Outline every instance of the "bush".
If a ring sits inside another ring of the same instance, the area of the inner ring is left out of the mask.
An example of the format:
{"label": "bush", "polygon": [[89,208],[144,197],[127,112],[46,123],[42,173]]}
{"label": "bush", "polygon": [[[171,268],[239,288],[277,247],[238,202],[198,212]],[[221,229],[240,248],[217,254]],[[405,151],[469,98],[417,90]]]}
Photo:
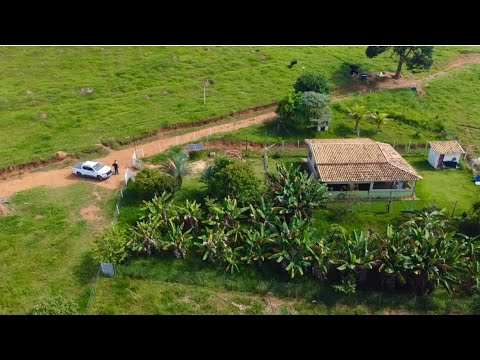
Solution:
{"label": "bush", "polygon": [[43,300],[40,304],[36,305],[26,313],[29,315],[79,315],[78,306],[75,302],[70,300],[66,299],[61,296],[57,296],[55,297],[50,297]]}
{"label": "bush", "polygon": [[280,159],[283,155],[284,154],[280,151],[277,151],[273,152],[273,153],[271,157],[274,159]]}
{"label": "bush", "polygon": [[171,193],[175,193],[178,188],[178,184],[176,180],[171,176],[162,174],[158,169],[149,169],[147,168],[142,170],[136,175],[135,180],[135,190],[143,194],[144,198],[151,198],[164,192]]}
{"label": "bush", "polygon": [[257,156],[254,156],[259,154],[254,153],[256,152],[250,149],[247,149],[242,151],[242,156],[246,158],[253,158]]}
{"label": "bush", "polygon": [[312,91],[318,93],[329,94],[329,89],[327,81],[323,75],[319,74],[304,74],[299,77],[296,82],[294,86],[295,91],[300,92],[305,92]]}
{"label": "bush", "polygon": [[208,187],[208,191],[210,195],[219,199],[229,196],[236,198],[240,206],[257,203],[262,191],[262,181],[256,175],[251,167],[248,163],[242,163],[235,161],[225,166],[232,159],[228,159],[229,161],[222,160],[214,164],[209,177],[205,179]]}
{"label": "bush", "polygon": [[200,160],[208,157],[208,154],[206,150],[201,150],[199,151],[195,151],[189,152],[189,159],[192,161]]}
{"label": "bush", "polygon": [[114,264],[118,264],[124,261],[128,257],[129,253],[127,244],[129,240],[125,230],[111,225],[113,226],[108,227],[104,233],[96,238],[93,245],[93,252],[95,260],[99,262],[106,262]]}

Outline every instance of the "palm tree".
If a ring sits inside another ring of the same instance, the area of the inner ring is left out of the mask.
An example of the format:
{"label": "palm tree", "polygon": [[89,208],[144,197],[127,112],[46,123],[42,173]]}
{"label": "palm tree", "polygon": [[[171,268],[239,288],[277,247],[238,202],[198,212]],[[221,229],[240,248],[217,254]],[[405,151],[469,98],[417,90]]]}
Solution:
{"label": "palm tree", "polygon": [[360,130],[359,126],[361,121],[371,118],[371,113],[367,111],[366,107],[355,104],[352,108],[347,108],[348,112],[349,112],[348,117],[354,119],[356,123],[355,126],[355,131],[358,137],[359,135],[360,137]]}
{"label": "palm tree", "polygon": [[393,120],[387,116],[390,116],[386,113],[380,113],[377,111],[374,112],[371,115],[372,119],[373,118],[377,125],[377,134],[379,133],[380,127],[383,124],[387,121]]}
{"label": "palm tree", "polygon": [[183,178],[190,173],[190,169],[187,167],[188,155],[183,151],[179,151],[173,153],[166,162],[161,166],[162,170],[176,179],[181,188]]}

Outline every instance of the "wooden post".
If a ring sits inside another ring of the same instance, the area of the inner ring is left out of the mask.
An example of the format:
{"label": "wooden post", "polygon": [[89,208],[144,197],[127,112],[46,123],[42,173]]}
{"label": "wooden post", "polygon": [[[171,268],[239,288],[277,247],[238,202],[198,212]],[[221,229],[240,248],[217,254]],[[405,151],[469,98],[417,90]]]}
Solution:
{"label": "wooden post", "polygon": [[458,198],[455,202],[454,207],[452,212],[451,217],[453,217],[457,207],[458,202]]}
{"label": "wooden post", "polygon": [[297,148],[299,148],[299,140],[297,140]]}

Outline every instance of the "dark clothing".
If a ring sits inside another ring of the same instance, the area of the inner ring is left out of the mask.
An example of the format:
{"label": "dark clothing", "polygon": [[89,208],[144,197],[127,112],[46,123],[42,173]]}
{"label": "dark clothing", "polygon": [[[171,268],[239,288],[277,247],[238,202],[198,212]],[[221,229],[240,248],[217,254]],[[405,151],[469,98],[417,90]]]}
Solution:
{"label": "dark clothing", "polygon": [[115,164],[112,164],[114,168],[114,174],[117,175],[119,174],[118,167],[119,167],[117,163],[113,163]]}

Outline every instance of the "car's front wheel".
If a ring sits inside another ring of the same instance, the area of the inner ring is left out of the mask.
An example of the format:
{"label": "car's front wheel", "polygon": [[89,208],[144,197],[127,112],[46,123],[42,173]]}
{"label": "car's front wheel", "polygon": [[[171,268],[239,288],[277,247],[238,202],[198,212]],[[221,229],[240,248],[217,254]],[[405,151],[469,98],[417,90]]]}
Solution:
{"label": "car's front wheel", "polygon": [[82,173],[81,172],[77,172],[75,173],[79,176],[82,176]]}
{"label": "car's front wheel", "polygon": [[104,180],[102,176],[98,175],[97,178],[98,180],[103,181]]}

